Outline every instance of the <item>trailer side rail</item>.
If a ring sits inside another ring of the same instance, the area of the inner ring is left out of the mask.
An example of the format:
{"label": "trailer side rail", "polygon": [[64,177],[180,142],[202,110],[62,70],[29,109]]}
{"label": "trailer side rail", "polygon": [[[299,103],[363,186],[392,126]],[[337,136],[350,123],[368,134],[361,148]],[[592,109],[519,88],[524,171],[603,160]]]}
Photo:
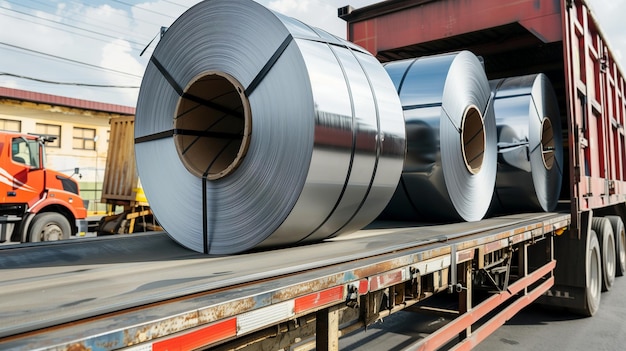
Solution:
{"label": "trailer side rail", "polygon": [[[262,342],[282,331],[291,344],[319,335],[317,340],[308,340],[322,349],[322,345],[336,345],[337,338],[347,332],[375,322],[390,314],[419,303],[438,293],[450,294],[459,300],[459,321],[449,325],[455,333],[460,326],[468,331],[485,310],[511,299],[516,301],[512,308],[516,309],[532,301],[551,285],[554,265],[551,254],[552,236],[563,232],[570,224],[570,214],[551,213],[513,217],[497,226],[466,233],[453,233],[416,242],[412,245],[399,245],[398,250],[348,262],[190,295],[119,311],[7,337],[0,339],[0,346],[7,349],[66,350],[81,347],[94,350],[112,350],[132,346],[131,350],[163,350],[174,344],[189,350],[221,345],[228,342],[253,344]],[[501,291],[483,305],[471,307],[472,271],[494,272],[491,278],[499,281]],[[540,267],[534,262],[540,254],[529,255],[526,250],[538,246],[537,252],[549,252],[548,256],[540,258]],[[391,236],[370,236],[372,240],[393,240]],[[512,268],[510,252],[519,252]],[[312,246],[321,251],[327,243]],[[342,240],[363,240],[355,237]],[[528,289],[538,282],[542,285]]]}

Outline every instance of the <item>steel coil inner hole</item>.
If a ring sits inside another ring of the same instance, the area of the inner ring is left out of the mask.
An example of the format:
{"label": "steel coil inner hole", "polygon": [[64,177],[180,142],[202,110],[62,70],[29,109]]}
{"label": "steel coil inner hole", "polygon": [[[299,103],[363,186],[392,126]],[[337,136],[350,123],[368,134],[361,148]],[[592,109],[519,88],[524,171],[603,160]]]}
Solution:
{"label": "steel coil inner hole", "polygon": [[555,142],[554,141],[554,133],[551,121],[546,116],[543,120],[542,125],[541,143],[542,149],[542,157],[545,168],[549,170],[553,167],[554,161]]}
{"label": "steel coil inner hole", "polygon": [[484,126],[481,112],[474,106],[469,106],[463,115],[461,129],[461,136],[462,154],[466,167],[471,174],[475,174],[479,173],[483,163],[486,144]]}
{"label": "steel coil inner hole", "polygon": [[209,72],[198,76],[190,82],[179,100],[174,121],[174,140],[178,154],[188,171],[199,177],[205,177],[210,180],[216,180],[227,176],[236,170],[243,160],[247,151],[250,141],[251,117],[249,102],[245,96],[243,86],[233,77],[221,72]]}

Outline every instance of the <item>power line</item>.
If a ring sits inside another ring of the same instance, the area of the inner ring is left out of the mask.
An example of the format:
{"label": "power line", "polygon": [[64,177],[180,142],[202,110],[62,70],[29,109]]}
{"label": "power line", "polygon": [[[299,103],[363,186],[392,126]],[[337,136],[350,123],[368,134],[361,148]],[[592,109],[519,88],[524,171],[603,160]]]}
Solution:
{"label": "power line", "polygon": [[85,66],[107,71],[121,74],[134,77],[141,78],[142,76],[126,72],[116,70],[83,62],[51,54],[14,45],[6,43],[0,42],[0,45],[18,49],[29,52],[34,53],[45,56],[55,58],[60,60],[69,62]]}
{"label": "power line", "polygon": [[[27,16],[33,17],[39,20],[50,22],[91,33],[114,39],[119,39],[121,38],[109,35],[100,32],[94,31],[65,23],[63,23],[40,17],[24,12],[12,9],[9,9],[4,7],[0,7],[1,9],[10,11],[18,13]],[[51,28],[67,32],[72,34],[81,36],[92,39],[97,40],[103,41],[102,39],[91,37],[74,32],[67,31],[60,28],[54,27],[41,23],[36,24],[44,26]],[[139,45],[137,46],[142,47],[146,44],[123,39],[132,44]],[[21,20],[25,20],[25,19],[18,17],[7,15],[9,14],[1,13],[0,14],[17,19]],[[121,45],[114,42],[112,43],[117,45]],[[142,50],[136,48],[134,50]],[[30,21],[31,23],[35,22]]]}
{"label": "power line", "polygon": [[[89,21],[82,20],[78,18],[72,17],[71,21],[102,29],[106,32],[110,32],[117,33],[126,37],[129,33],[115,30],[111,28],[113,26],[109,24],[105,25],[98,25],[93,22],[95,21]],[[4,0],[10,3],[36,11],[41,11],[41,9],[33,6],[29,6],[25,4],[16,2],[12,0]],[[55,7],[48,2],[41,1],[37,0],[32,0],[30,1],[50,8],[55,9]],[[53,21],[62,25],[66,25],[65,22],[59,21]],[[34,16],[39,19],[43,19],[42,17]],[[116,12],[112,12],[112,14],[119,14]],[[83,30],[83,27],[78,28]],[[143,40],[147,40],[145,37]]]}
{"label": "power line", "polygon": [[155,14],[173,19],[176,19],[172,16],[168,15],[149,9],[137,6],[133,4],[128,3],[123,1],[117,0],[108,0],[110,1],[118,3],[129,6],[130,7],[135,7],[144,11],[149,12]]}
{"label": "power line", "polygon": [[77,86],[91,87],[110,88],[134,89],[138,89],[140,86],[120,85],[115,85],[95,84],[87,83],[67,82],[63,82],[46,80],[27,76],[20,75],[4,72],[0,72],[0,76],[8,76],[40,82],[45,83],[60,85]]}
{"label": "power line", "polygon": [[161,0],[161,1],[175,5],[185,8],[188,8],[188,6],[184,5],[171,1],[165,0]]}
{"label": "power line", "polygon": [[[141,48],[133,48],[132,46],[150,46],[139,42],[127,39],[120,38],[106,34],[106,31],[88,29],[83,25],[72,25],[63,20],[55,20],[35,15],[34,14],[40,11],[39,5],[33,7],[32,3],[26,5],[7,0],[7,2],[21,7],[7,8],[0,5],[0,8],[21,15],[19,16],[13,16],[9,14],[0,12],[0,14],[9,17],[46,27],[85,37],[94,40],[98,40],[107,43],[112,42],[80,33],[80,31],[94,34],[94,35],[116,39],[122,39],[128,42],[133,50],[141,50]],[[64,62],[115,73],[136,78],[141,78],[141,76],[127,72],[108,68],[69,58],[31,49],[21,46],[0,42],[0,47],[4,46],[5,49],[18,50],[24,54],[35,55],[41,56],[45,58],[58,60]],[[120,88],[138,88],[134,86],[119,86],[52,81],[5,72],[0,74],[3,76],[10,76],[23,79],[50,84]],[[139,7],[124,1],[108,0],[115,2],[140,10],[171,18],[174,17],[147,8]],[[72,23],[78,23],[90,26],[104,28],[92,23],[88,23],[77,18],[72,18]],[[36,0],[31,0],[41,5],[51,7],[48,13],[55,14],[54,7],[48,3]],[[184,8],[189,7],[173,1],[161,0],[161,1]],[[78,5],[76,9],[82,11],[83,8],[88,8],[82,3],[69,0]],[[117,11],[110,12],[118,16],[122,16],[122,11],[129,12],[118,7]],[[125,19],[148,23],[132,16],[124,17]],[[42,23],[43,21],[50,22],[53,26]],[[63,13],[57,12],[57,16],[63,17]],[[24,16],[33,17],[36,21],[24,17]],[[70,11],[62,11],[68,14],[68,20]],[[120,45],[119,43],[113,41],[113,44]]]}
{"label": "power line", "polygon": [[[133,16],[132,20],[134,21],[143,23],[159,27],[163,25],[163,23],[155,23],[144,19],[134,18]],[[84,3],[77,1],[69,1],[72,3],[79,6],[85,6]],[[113,15],[115,15],[124,19],[128,19],[127,18],[122,16],[117,12],[113,12]],[[41,1],[35,0],[30,0],[36,2],[41,3]],[[183,5],[178,5],[181,6]]]}

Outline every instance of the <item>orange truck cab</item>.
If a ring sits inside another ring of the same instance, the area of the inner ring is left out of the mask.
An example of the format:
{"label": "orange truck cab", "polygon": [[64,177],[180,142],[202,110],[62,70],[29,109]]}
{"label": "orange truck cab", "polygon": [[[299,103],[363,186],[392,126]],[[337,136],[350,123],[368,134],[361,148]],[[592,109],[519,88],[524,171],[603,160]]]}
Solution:
{"label": "orange truck cab", "polygon": [[83,200],[80,196],[78,183],[71,177],[45,167],[45,143],[56,137],[6,132],[0,132],[0,241],[33,242],[69,239],[71,235],[83,235],[87,230],[87,213]]}

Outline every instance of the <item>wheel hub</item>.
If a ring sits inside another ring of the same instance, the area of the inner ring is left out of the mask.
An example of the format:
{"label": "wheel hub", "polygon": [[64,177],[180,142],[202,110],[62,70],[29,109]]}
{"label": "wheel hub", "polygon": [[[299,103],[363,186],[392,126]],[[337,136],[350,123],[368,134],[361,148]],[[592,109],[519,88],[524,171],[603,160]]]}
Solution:
{"label": "wheel hub", "polygon": [[62,231],[60,227],[54,224],[50,224],[46,226],[45,226],[42,231],[42,240],[45,241],[54,241],[61,240],[62,236]]}

